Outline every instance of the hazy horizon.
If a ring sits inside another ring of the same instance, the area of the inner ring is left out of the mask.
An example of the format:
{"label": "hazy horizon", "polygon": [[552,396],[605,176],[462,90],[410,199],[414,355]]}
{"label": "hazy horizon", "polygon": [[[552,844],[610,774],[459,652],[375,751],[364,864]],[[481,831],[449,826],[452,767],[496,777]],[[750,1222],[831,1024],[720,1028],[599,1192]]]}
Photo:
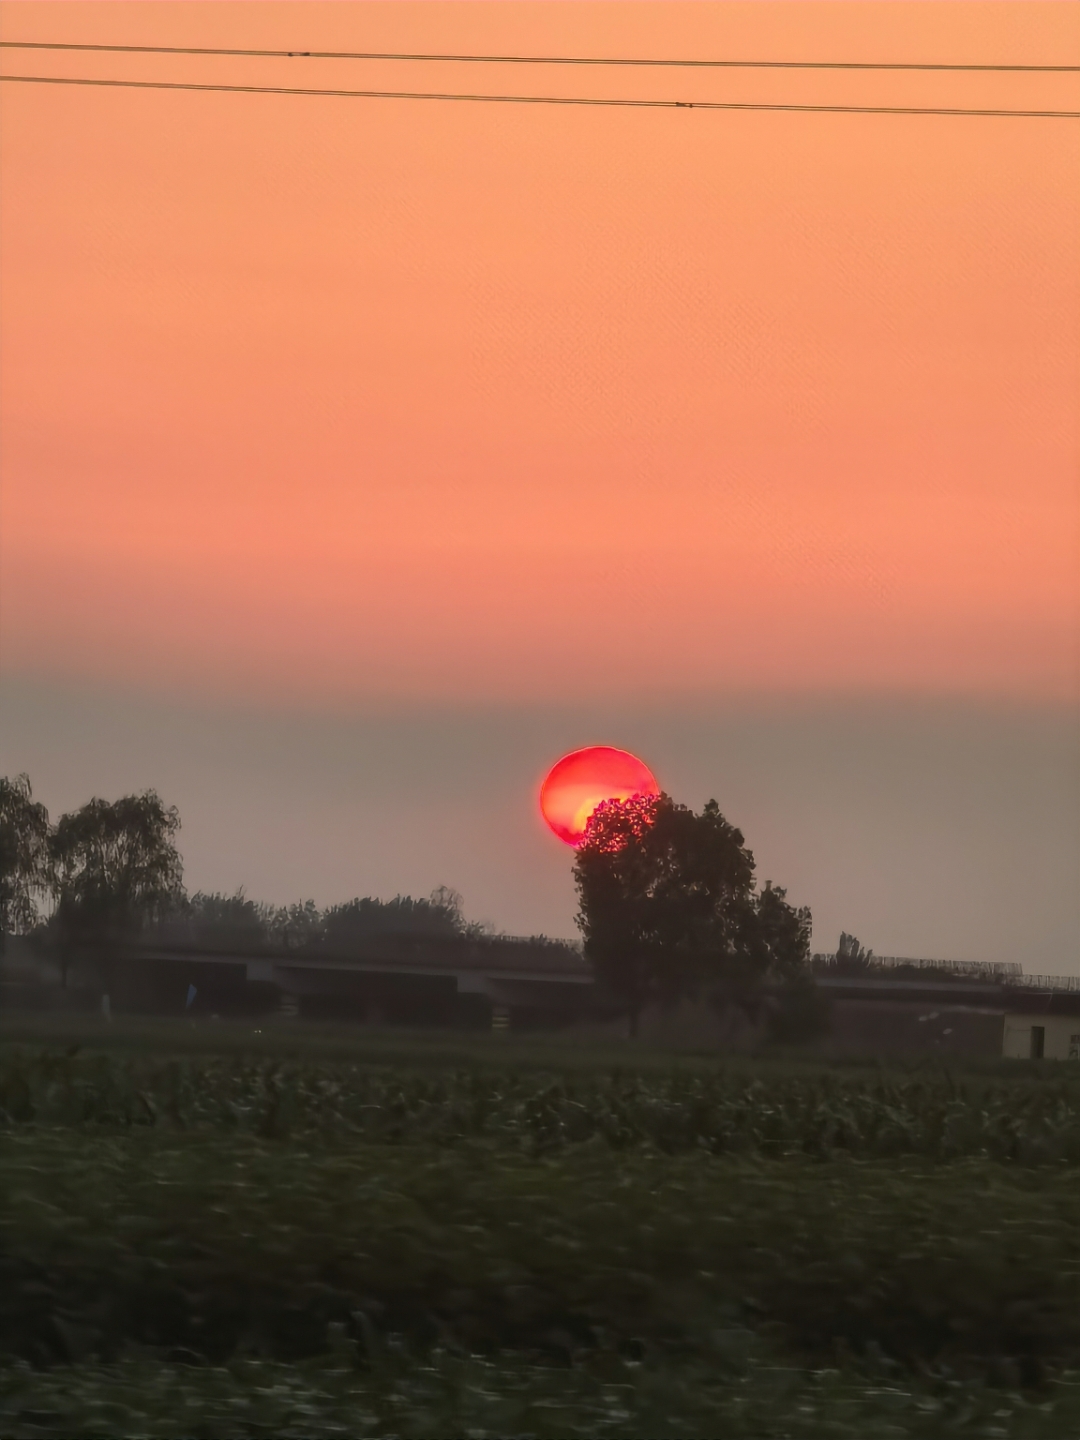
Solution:
{"label": "hazy horizon", "polygon": [[564,751],[595,740],[623,745],[643,755],[674,798],[695,806],[714,796],[756,854],[759,878],[787,886],[791,900],[814,910],[814,948],[832,950],[843,928],[880,954],[1020,962],[1030,973],[1077,973],[1080,749],[1072,707],[917,700],[703,699],[673,715],[660,706],[407,708],[368,714],[201,703],[190,697],[8,679],[1,702],[0,769],[29,772],[38,797],[56,814],[90,799],[151,787],[180,808],[188,889],[235,891],[278,904],[311,897],[321,906],[358,895],[426,894],[442,883],[462,891],[466,915],[510,932],[574,937],[571,851],[548,832],[537,809],[537,789],[547,767]]}
{"label": "hazy horizon", "polygon": [[[1018,961],[1034,972],[1080,971],[1077,702],[1080,691],[1080,127],[1068,120],[976,116],[733,112],[417,102],[11,83],[1,87],[3,297],[1,620],[4,770],[26,770],[51,811],[150,785],[181,810],[189,885],[281,901],[459,888],[470,917],[513,931],[574,934],[569,855],[540,826],[534,791],[562,751],[598,741],[639,751],[674,797],[695,805],[714,795],[773,880],[815,911],[815,944],[829,950],[843,928],[880,953]],[[5,39],[67,43],[506,54],[1024,64],[1080,53],[1080,8],[1048,4],[45,4],[5,4]],[[28,73],[177,83],[362,86],[569,95],[907,107],[1075,108],[1075,77],[1042,72],[534,69],[307,59],[12,51]]]}

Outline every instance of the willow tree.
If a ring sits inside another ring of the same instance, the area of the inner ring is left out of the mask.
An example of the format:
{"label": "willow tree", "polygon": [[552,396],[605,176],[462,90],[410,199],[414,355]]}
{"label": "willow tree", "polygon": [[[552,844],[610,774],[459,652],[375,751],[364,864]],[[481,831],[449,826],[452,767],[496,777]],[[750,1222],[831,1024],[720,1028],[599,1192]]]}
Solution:
{"label": "willow tree", "polygon": [[176,807],[167,807],[153,790],[109,802],[96,798],[57,821],[51,844],[57,902],[56,914],[65,971],[71,953],[87,952],[96,962],[107,985],[114,953],[147,923],[171,912],[183,898],[182,863],[174,838],[181,825]]}
{"label": "willow tree", "polygon": [[7,934],[19,934],[31,929],[39,918],[37,901],[50,889],[49,814],[42,804],[33,801],[30,780],[25,773],[12,778],[0,776],[0,949]]}

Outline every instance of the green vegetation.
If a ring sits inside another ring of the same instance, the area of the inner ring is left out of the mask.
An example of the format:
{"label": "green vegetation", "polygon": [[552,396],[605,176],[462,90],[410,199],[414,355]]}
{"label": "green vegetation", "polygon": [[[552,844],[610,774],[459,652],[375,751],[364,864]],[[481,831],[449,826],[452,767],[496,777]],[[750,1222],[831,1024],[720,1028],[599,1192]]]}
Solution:
{"label": "green vegetation", "polygon": [[347,1347],[345,1353],[295,1366],[242,1359],[222,1368],[159,1365],[144,1357],[109,1366],[90,1364],[42,1373],[16,1365],[0,1377],[0,1432],[11,1437],[122,1436],[190,1437],[283,1436],[401,1437],[405,1440],[460,1436],[483,1440],[512,1436],[567,1440],[571,1437],[666,1437],[723,1436],[727,1440],[940,1440],[950,1436],[976,1440],[1059,1440],[1080,1433],[1080,1379],[1052,1382],[1038,1398],[947,1380],[915,1382],[889,1374],[866,1378],[834,1371],[810,1372],[749,1359],[735,1366],[658,1366],[618,1360],[560,1369],[508,1357],[461,1357],[437,1351],[421,1359],[395,1353],[359,1371]]}
{"label": "green vegetation", "polygon": [[0,1349],[12,1359],[0,1395],[3,1434],[641,1435],[1062,1437],[1080,1425],[1080,1226],[1076,1203],[1080,1140],[1080,1076],[1030,1067],[965,1072],[841,1070],[796,1060],[729,1067],[624,1047],[593,1060],[566,1047],[380,1037],[318,1046],[311,1030],[257,1036],[228,1026],[154,1025],[111,1029],[108,1048],[3,1043],[0,1058]]}
{"label": "green vegetation", "polygon": [[491,1044],[472,1048],[488,1065],[461,1063],[470,1052],[463,1046],[455,1064],[424,1065],[394,1064],[377,1055],[363,1064],[316,1056],[287,1059],[255,1054],[173,1057],[83,1053],[75,1046],[54,1054],[15,1050],[0,1055],[0,1117],[13,1124],[173,1129],[202,1128],[272,1138],[352,1137],[370,1142],[443,1147],[477,1141],[535,1156],[595,1142],[610,1150],[652,1149],[665,1154],[699,1152],[719,1156],[891,1158],[913,1156],[935,1160],[985,1158],[1022,1165],[1080,1164],[1080,1077],[971,1077],[956,1079],[947,1071],[853,1074],[806,1066],[793,1073],[761,1067],[729,1071],[712,1064],[640,1070],[625,1063],[617,1070],[552,1070],[553,1053],[534,1050],[534,1069],[511,1069]]}
{"label": "green vegetation", "polygon": [[903,1362],[1019,1362],[1029,1378],[1080,1353],[1080,1256],[1059,1246],[1075,1216],[1075,1175],[956,1162],[944,1176],[928,1166],[725,1161],[706,1156],[623,1153],[615,1165],[608,1147],[588,1144],[542,1160],[493,1148],[284,1143],[236,1135],[32,1130],[6,1136],[0,1148],[6,1181],[0,1339],[7,1350],[44,1363],[72,1351],[58,1314],[86,1353],[116,1354],[125,1341],[182,1348],[221,1362],[241,1348],[289,1360],[323,1350],[331,1322],[361,1326],[354,1312],[419,1346],[440,1341],[485,1350],[509,1344],[563,1358],[600,1342],[697,1354],[715,1329],[767,1326],[792,1350],[825,1364],[840,1345],[858,1352],[871,1346]]}

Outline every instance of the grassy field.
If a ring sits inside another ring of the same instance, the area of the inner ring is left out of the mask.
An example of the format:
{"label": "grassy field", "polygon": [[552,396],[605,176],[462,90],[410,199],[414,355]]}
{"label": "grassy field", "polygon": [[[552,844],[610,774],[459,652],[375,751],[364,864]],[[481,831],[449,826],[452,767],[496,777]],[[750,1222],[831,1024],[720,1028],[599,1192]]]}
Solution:
{"label": "grassy field", "polygon": [[1080,1071],[1064,1066],[833,1068],[797,1056],[727,1063],[622,1046],[592,1049],[506,1037],[416,1037],[284,1027],[7,1020],[0,1035],[0,1348],[10,1359],[0,1400],[0,1434],[183,1434],[932,1436],[1062,1437],[1080,1433]]}

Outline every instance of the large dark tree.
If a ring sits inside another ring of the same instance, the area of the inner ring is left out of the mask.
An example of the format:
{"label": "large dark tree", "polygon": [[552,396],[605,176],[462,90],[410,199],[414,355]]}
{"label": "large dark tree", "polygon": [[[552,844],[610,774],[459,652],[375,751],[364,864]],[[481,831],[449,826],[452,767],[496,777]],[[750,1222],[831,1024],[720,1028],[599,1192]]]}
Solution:
{"label": "large dark tree", "polygon": [[76,811],[61,817],[52,836],[52,850],[57,898],[56,916],[65,971],[70,954],[81,951],[90,953],[96,961],[107,986],[113,953],[146,923],[171,913],[183,899],[182,862],[174,840],[181,823],[175,807],[166,807],[154,791],[109,802],[95,798]]}
{"label": "large dark tree", "polygon": [[704,996],[719,1007],[734,1005],[755,1013],[770,992],[801,971],[808,955],[810,916],[787,905],[784,891],[767,886],[759,895],[755,890],[753,854],[745,847],[743,835],[723,817],[715,801],[708,802],[699,814],[663,795],[605,803],[594,812],[573,868],[580,902],[578,922],[584,938],[585,954],[599,980],[626,1005],[632,1034],[636,1034],[641,1011],[650,1003],[669,1004],[685,997]]}
{"label": "large dark tree", "polygon": [[32,799],[32,790],[27,774],[21,774],[12,778],[0,777],[0,948],[6,935],[22,933],[31,928],[38,919],[37,898],[48,891],[50,882],[49,845],[50,828],[47,809]]}

